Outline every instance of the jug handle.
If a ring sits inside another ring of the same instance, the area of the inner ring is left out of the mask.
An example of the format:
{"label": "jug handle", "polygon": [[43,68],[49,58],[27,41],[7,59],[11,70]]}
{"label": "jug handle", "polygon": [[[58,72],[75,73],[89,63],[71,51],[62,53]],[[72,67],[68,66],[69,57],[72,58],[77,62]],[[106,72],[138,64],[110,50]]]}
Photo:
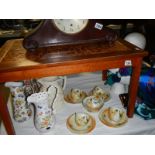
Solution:
{"label": "jug handle", "polygon": [[56,90],[56,92],[53,100],[51,106],[53,112],[53,105],[56,99],[58,94],[58,90],[57,87],[53,86],[49,86],[47,89],[47,93],[51,87],[54,87]]}
{"label": "jug handle", "polygon": [[59,78],[63,80],[62,87],[63,91],[66,87],[67,76],[66,78],[66,76],[59,76]]}

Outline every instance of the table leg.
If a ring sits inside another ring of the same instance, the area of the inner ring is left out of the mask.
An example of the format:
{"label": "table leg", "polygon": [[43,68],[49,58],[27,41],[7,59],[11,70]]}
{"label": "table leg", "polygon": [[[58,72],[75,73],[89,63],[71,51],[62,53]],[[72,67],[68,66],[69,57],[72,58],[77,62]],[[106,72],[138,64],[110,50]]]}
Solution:
{"label": "table leg", "polygon": [[5,128],[7,132],[7,134],[12,135],[16,134],[15,133],[15,132],[11,119],[7,106],[7,105],[4,101],[2,96],[0,93],[0,116],[4,124]]}
{"label": "table leg", "polygon": [[141,69],[142,60],[140,59],[139,59],[136,64],[137,65],[132,68],[132,72],[130,84],[129,89],[129,98],[128,105],[127,114],[129,118],[132,118],[134,113],[135,105],[136,101],[137,93],[139,82],[139,80]]}
{"label": "table leg", "polygon": [[103,81],[107,80],[107,71],[109,70],[103,70],[102,73],[102,79]]}

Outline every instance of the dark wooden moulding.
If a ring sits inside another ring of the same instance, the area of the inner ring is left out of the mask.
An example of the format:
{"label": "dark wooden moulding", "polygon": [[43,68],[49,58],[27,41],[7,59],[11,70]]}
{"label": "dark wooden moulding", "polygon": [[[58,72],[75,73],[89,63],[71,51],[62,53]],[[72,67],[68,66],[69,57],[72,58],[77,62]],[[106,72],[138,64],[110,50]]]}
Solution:
{"label": "dark wooden moulding", "polygon": [[[43,47],[55,46],[62,45],[67,45],[88,43],[97,42],[107,43],[111,45],[118,37],[116,32],[108,28],[104,27],[104,22],[105,21],[100,19],[94,20],[96,19],[90,19],[85,29],[78,33],[74,34],[68,34],[64,33],[57,29],[52,20],[53,19],[46,19],[48,20],[43,20],[39,26],[32,32],[25,37],[23,41],[23,47],[29,51],[34,51],[38,48]],[[103,24],[103,26],[102,30],[96,29],[95,26],[96,22],[97,23]]]}

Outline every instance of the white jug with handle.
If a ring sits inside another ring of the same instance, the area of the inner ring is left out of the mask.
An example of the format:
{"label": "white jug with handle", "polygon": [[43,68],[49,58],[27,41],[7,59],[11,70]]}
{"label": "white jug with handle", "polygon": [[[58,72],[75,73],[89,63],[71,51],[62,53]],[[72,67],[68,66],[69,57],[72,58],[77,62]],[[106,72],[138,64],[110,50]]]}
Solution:
{"label": "white jug with handle", "polygon": [[34,123],[35,127],[38,131],[43,133],[47,132],[51,130],[55,123],[55,118],[52,111],[51,107],[49,106],[49,102],[48,97],[49,97],[47,92],[41,92],[39,93],[35,93],[30,96],[27,98],[28,104],[34,104],[35,108],[35,114]]}
{"label": "white jug with handle", "polygon": [[[49,77],[46,77],[38,79],[37,80],[42,86],[40,90],[41,91],[47,91],[49,95],[49,102],[54,113],[55,113],[62,108],[62,107],[64,103],[64,90],[66,86],[66,76],[53,76]],[[52,88],[55,87],[55,89]],[[56,94],[55,92],[56,89]],[[54,87],[51,87],[52,86]]]}

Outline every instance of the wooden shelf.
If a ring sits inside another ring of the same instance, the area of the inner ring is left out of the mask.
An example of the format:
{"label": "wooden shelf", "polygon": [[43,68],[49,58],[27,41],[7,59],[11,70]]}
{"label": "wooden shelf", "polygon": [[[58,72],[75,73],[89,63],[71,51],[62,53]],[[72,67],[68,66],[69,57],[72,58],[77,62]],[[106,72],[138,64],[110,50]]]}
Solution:
{"label": "wooden shelf", "polygon": [[[131,78],[131,82],[129,92],[129,106],[127,111],[128,117],[133,117],[135,103],[136,99],[138,84],[139,77],[141,69],[141,65],[143,57],[147,56],[147,52],[142,50],[137,47],[130,44],[123,40],[117,40],[113,46],[105,45],[101,43],[97,43],[67,46],[55,47],[41,48],[34,52],[28,52],[23,48],[22,43],[23,39],[17,39],[11,40],[6,42],[0,51],[0,55],[4,55],[0,63],[0,82],[13,81],[49,76],[62,75],[66,75],[84,72],[90,72],[101,71],[106,70],[112,68],[120,68],[125,67],[132,66],[133,70]],[[6,128],[8,134],[14,134],[14,130],[12,127],[11,121],[7,107],[3,106],[3,101],[0,104],[0,114]],[[3,100],[1,95],[0,97],[2,101]],[[125,64],[129,61],[130,63]]]}

